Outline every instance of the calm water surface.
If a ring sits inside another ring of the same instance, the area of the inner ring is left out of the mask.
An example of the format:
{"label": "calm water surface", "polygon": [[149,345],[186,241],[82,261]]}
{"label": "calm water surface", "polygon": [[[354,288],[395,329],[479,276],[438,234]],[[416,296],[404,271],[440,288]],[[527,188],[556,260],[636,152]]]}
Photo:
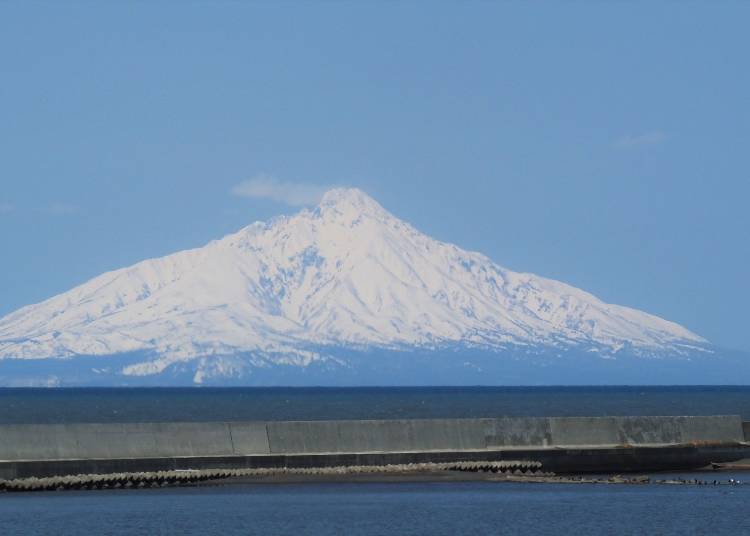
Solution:
{"label": "calm water surface", "polygon": [[750,486],[702,487],[507,484],[475,483],[325,484],[245,485],[237,486],[129,491],[53,492],[30,495],[0,495],[0,524],[3,535],[28,534],[185,534],[218,535],[232,534],[359,535],[405,534],[426,535],[480,534],[576,534],[580,536],[612,534],[750,534],[750,517],[746,513],[750,500]]}
{"label": "calm water surface", "polygon": [[370,419],[517,416],[678,415],[738,414],[750,421],[750,387],[549,387],[399,388],[233,388],[71,389],[0,389],[0,423],[129,422],[278,420]]}

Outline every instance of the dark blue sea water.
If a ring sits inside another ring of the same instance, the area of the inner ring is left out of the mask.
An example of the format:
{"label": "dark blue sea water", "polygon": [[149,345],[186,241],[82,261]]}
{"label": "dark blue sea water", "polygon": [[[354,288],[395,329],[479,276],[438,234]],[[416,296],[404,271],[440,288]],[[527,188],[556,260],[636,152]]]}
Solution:
{"label": "dark blue sea water", "polygon": [[428,535],[540,534],[544,535],[669,534],[750,534],[750,516],[746,515],[750,497],[749,486],[688,487],[684,486],[624,486],[552,484],[538,485],[481,482],[455,483],[281,484],[127,491],[51,492],[38,494],[0,496],[0,531],[5,535],[48,534],[175,534],[216,535],[238,534],[265,535],[372,535],[395,534]]}
{"label": "dark blue sea water", "polygon": [[[463,482],[339,483],[276,484],[137,490],[116,490],[0,495],[0,535],[25,534],[302,534],[378,535],[385,534],[445,535],[460,534],[575,534],[579,536],[609,534],[750,534],[750,486],[626,486]],[[0,389],[0,423],[96,422],[465,417],[494,416],[739,414],[750,421],[750,387],[579,387],[481,388],[181,389]]]}
{"label": "dark blue sea water", "polygon": [[750,387],[681,387],[459,387],[389,388],[105,388],[57,389],[0,389],[0,423],[127,422],[365,419],[520,416],[675,415],[737,414],[750,421]]}

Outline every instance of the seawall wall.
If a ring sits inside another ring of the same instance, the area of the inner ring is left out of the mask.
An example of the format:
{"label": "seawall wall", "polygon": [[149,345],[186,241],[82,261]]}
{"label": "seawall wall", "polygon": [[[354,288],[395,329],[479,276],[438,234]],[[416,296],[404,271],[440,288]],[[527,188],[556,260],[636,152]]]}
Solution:
{"label": "seawall wall", "polygon": [[687,416],[683,417],[575,417],[340,421],[271,422],[55,424],[49,425],[0,425],[0,474],[18,474],[25,465],[29,474],[48,473],[76,466],[72,460],[97,461],[98,466],[124,464],[130,467],[189,467],[214,463],[247,466],[285,465],[291,463],[333,465],[354,461],[365,463],[407,463],[411,460],[444,461],[467,459],[542,459],[554,464],[566,464],[560,452],[597,453],[612,451],[622,460],[639,452],[652,456],[668,448],[684,457],[689,449],[698,449],[719,461],[719,449],[737,450],[745,440],[745,428],[739,416]]}
{"label": "seawall wall", "polygon": [[444,450],[473,450],[515,447],[628,446],[739,443],[745,439],[742,420],[737,416],[697,416],[693,417],[590,417],[398,420],[180,423],[151,423],[16,425],[0,425],[0,460],[40,460],[94,458],[128,458],[174,456],[221,456],[244,455],[397,452]]}

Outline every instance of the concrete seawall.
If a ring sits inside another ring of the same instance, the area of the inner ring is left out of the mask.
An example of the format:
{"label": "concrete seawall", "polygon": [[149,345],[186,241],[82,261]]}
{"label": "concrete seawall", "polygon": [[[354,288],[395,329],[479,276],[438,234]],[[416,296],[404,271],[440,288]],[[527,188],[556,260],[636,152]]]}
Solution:
{"label": "concrete seawall", "polygon": [[549,470],[636,470],[640,468],[685,467],[704,465],[711,461],[731,461],[747,456],[748,450],[744,442],[747,428],[738,416],[698,416],[692,417],[595,417],[334,421],[199,423],[157,423],[18,425],[0,425],[0,478],[117,470],[149,470],[216,467],[324,466],[348,464],[372,464],[472,460],[528,459],[542,461]]}

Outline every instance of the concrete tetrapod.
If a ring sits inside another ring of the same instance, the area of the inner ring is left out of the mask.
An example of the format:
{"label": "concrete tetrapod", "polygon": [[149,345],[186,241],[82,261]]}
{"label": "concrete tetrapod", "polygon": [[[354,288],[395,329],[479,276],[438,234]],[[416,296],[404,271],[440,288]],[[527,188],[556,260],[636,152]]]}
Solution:
{"label": "concrete tetrapod", "polygon": [[305,467],[301,468],[290,467],[233,469],[188,470],[147,472],[80,475],[68,475],[40,478],[34,477],[0,481],[0,491],[14,492],[77,489],[111,489],[157,487],[187,484],[203,481],[243,477],[282,475],[335,475],[389,473],[411,473],[449,471],[485,472],[523,474],[541,474],[541,463],[534,461],[481,461],[475,462],[417,463],[376,466],[364,466]]}

